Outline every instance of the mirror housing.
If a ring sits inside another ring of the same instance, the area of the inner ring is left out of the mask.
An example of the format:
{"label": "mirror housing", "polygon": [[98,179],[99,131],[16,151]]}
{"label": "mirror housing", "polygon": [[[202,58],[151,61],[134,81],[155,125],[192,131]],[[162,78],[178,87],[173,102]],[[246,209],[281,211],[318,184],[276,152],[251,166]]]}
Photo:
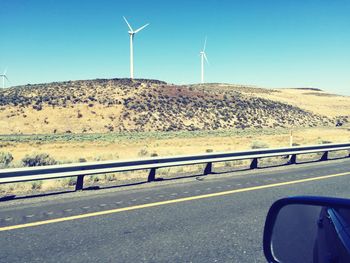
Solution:
{"label": "mirror housing", "polygon": [[[281,254],[276,252],[276,247],[285,247],[284,251],[288,251],[287,254],[297,253],[298,254],[302,253],[299,249],[294,247],[295,251],[293,251],[293,241],[298,245],[304,249],[308,249],[309,256],[313,257],[311,262],[350,262],[339,259],[337,261],[317,259],[315,261],[315,248],[311,249],[310,247],[304,248],[301,240],[306,238],[313,239],[312,235],[308,235],[308,230],[306,225],[313,226],[314,229],[312,231],[316,238],[310,241],[317,245],[317,240],[322,238],[319,232],[327,222],[322,222],[321,216],[329,221],[328,228],[332,227],[332,237],[336,236],[336,239],[342,247],[348,260],[350,257],[350,199],[335,198],[311,196],[299,196],[281,199],[275,202],[271,207],[266,217],[263,240],[263,248],[265,256],[268,262],[271,263],[296,262],[292,260],[282,260],[277,258],[276,254]],[[344,219],[338,216],[337,210],[345,211],[349,216]],[[297,231],[290,230],[288,227],[296,227]],[[325,242],[318,242],[322,244],[322,250],[324,250]],[[285,244],[277,244],[284,242],[283,238],[286,240]],[[323,232],[322,240],[326,239]],[[287,229],[289,231],[283,231],[283,228]],[[297,255],[302,258],[305,255]],[[289,222],[282,222],[287,219]],[[286,232],[279,235],[279,232]],[[301,234],[305,237],[300,238]],[[305,217],[305,211],[308,215]]]}

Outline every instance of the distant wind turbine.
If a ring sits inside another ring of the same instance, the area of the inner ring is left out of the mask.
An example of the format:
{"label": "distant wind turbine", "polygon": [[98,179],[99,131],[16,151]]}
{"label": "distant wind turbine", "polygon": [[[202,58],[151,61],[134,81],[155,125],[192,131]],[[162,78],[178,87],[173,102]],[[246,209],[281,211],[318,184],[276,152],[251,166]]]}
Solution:
{"label": "distant wind turbine", "polygon": [[209,63],[205,52],[206,46],[207,38],[205,38],[204,46],[202,51],[200,52],[201,60],[201,83],[204,83],[204,58],[209,65]]}
{"label": "distant wind turbine", "polygon": [[125,17],[123,16],[124,19],[129,28],[129,30],[128,32],[130,36],[130,78],[133,79],[134,77],[134,70],[133,53],[133,41],[134,35],[149,25],[149,23],[146,24],[138,29],[134,31],[130,25]]}
{"label": "distant wind turbine", "polygon": [[2,77],[2,88],[5,88],[5,78],[9,83],[9,79],[7,77],[6,72],[7,74],[7,69],[4,69],[6,70],[2,73],[4,74],[0,74],[0,77]]}

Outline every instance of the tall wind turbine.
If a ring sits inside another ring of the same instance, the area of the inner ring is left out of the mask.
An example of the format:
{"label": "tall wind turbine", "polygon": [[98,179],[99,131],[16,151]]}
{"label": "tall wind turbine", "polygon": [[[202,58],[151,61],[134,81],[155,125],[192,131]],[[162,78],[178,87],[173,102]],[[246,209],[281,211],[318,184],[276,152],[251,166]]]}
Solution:
{"label": "tall wind turbine", "polygon": [[2,88],[5,88],[5,78],[9,83],[9,79],[7,77],[6,72],[7,74],[7,69],[4,69],[6,70],[2,73],[4,74],[0,74],[0,77],[2,77]]}
{"label": "tall wind turbine", "polygon": [[123,16],[124,19],[129,28],[129,30],[128,32],[130,36],[130,78],[133,79],[134,77],[134,70],[133,53],[133,43],[134,35],[149,25],[149,23],[148,23],[134,31],[130,25],[125,17]]}
{"label": "tall wind turbine", "polygon": [[201,60],[201,82],[203,85],[204,81],[204,60],[209,64],[205,51],[206,47],[207,38],[205,38],[204,46],[202,51],[200,52]]}

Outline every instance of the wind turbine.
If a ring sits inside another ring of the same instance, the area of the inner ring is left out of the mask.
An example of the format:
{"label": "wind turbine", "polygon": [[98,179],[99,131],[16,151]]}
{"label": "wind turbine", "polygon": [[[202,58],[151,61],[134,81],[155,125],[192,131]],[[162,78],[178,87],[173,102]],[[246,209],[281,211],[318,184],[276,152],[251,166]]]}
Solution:
{"label": "wind turbine", "polygon": [[134,31],[130,25],[125,17],[123,16],[124,19],[129,28],[129,30],[128,32],[130,36],[130,78],[133,79],[134,77],[134,70],[133,53],[133,43],[134,35],[149,25],[149,23],[148,23]]}
{"label": "wind turbine", "polygon": [[207,38],[205,38],[204,46],[202,51],[200,52],[201,60],[201,82],[203,85],[204,81],[204,61],[205,59],[208,64],[209,64],[205,51],[206,47]]}
{"label": "wind turbine", "polygon": [[9,83],[9,79],[8,79],[6,74],[7,72],[7,67],[4,72],[2,73],[4,74],[0,74],[0,77],[2,77],[2,88],[5,88],[5,78]]}

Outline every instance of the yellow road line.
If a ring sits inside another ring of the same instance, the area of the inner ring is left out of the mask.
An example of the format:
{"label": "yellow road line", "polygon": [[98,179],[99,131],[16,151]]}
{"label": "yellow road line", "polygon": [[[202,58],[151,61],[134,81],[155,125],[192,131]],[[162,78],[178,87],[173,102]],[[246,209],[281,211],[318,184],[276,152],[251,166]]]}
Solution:
{"label": "yellow road line", "polygon": [[8,226],[4,227],[0,227],[0,232],[5,231],[23,228],[25,228],[43,225],[62,222],[73,220],[86,218],[105,215],[127,211],[159,206],[171,204],[202,199],[221,196],[244,192],[254,191],[257,190],[289,185],[307,182],[322,180],[337,177],[350,175],[350,172],[344,172],[346,173],[341,173],[310,178],[278,183],[257,186],[226,191],[188,197],[175,199],[164,201],[145,204],[127,207],[95,212],[72,216],[54,219],[34,222],[30,223]]}

